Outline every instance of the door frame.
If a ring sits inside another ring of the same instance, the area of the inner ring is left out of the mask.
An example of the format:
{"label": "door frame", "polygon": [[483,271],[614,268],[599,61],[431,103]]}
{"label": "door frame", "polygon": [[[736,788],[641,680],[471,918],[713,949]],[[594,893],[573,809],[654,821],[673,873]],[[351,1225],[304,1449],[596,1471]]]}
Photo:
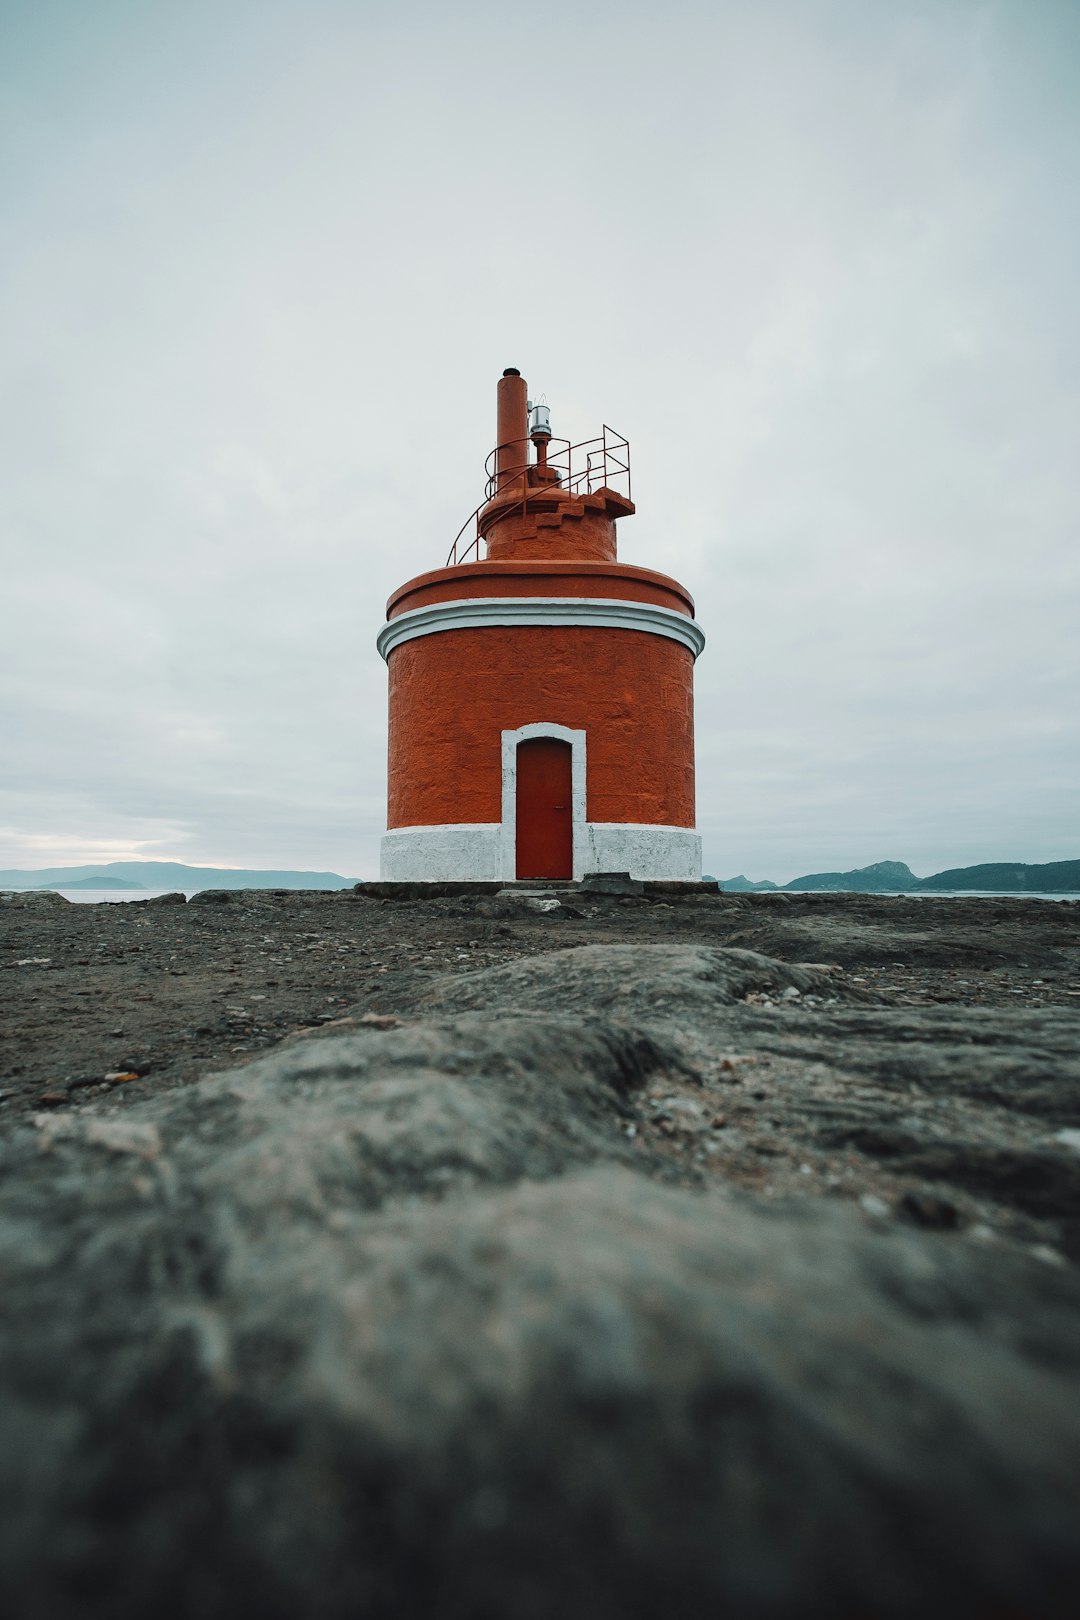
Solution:
{"label": "door frame", "polygon": [[503,881],[516,881],[517,751],[519,743],[537,738],[550,738],[569,743],[571,748],[571,816],[572,822],[573,876],[578,881],[585,873],[588,842],[586,815],[586,731],[568,728],[553,722],[538,722],[502,732],[502,781],[501,868]]}

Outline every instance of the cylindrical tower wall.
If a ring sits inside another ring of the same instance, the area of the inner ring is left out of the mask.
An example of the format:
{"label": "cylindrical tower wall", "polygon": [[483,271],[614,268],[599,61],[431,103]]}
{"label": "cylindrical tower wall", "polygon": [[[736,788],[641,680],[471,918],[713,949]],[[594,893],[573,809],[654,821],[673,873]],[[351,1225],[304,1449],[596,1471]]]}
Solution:
{"label": "cylindrical tower wall", "polygon": [[502,812],[501,733],[546,722],[585,733],[587,750],[587,820],[690,828],[694,826],[693,653],[673,639],[637,631],[584,626],[512,626],[444,631],[400,644],[390,653],[389,828],[498,822]]}

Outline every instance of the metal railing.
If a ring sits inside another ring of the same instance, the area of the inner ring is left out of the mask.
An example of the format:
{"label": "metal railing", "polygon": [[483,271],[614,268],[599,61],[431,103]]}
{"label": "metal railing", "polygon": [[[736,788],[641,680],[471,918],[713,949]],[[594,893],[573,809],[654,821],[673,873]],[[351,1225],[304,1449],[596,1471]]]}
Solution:
{"label": "metal railing", "polygon": [[[527,515],[530,503],[541,507],[554,487],[576,498],[608,488],[632,500],[629,440],[604,423],[601,435],[578,443],[553,438],[547,443],[546,465],[548,476],[530,483],[529,476],[541,463],[528,461],[531,438],[510,442],[522,446],[522,463],[496,470],[496,449],[485,458],[485,498],[462,525],[449,551],[446,567],[456,566],[475,558],[482,561],[480,548],[485,537],[479,519],[500,490],[500,477],[505,495],[514,494],[499,511],[500,519],[520,512]],[[471,526],[473,535],[463,547],[462,542]]]}

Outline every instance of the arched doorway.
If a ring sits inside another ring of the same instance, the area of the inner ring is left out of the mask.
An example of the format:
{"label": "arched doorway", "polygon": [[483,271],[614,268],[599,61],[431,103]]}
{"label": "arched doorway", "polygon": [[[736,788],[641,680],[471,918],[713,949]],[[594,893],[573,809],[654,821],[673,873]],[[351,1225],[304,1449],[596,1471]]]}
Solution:
{"label": "arched doorway", "polygon": [[521,741],[517,747],[516,790],[516,876],[520,879],[570,879],[573,875],[572,752],[570,743],[557,738],[543,736]]}

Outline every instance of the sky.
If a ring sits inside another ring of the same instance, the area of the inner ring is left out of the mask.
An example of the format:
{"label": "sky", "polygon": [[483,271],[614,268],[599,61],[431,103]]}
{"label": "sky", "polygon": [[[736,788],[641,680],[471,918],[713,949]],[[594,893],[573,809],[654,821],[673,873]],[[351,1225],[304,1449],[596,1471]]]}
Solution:
{"label": "sky", "polygon": [[580,440],[608,421],[631,440],[637,512],[619,525],[620,558],[673,574],[691,589],[708,642],[697,668],[698,817],[707,872],[770,878],[905,859],[918,874],[986,860],[1045,861],[1080,857],[1080,6],[1073,0],[741,0],[372,5],[352,0],[2,0],[0,12],[0,867],[139,858],[375,875],[385,815],[386,677],[374,640],[393,588],[443,561],[457,527],[479,501],[499,373],[512,364],[550,401],[554,433]]}

